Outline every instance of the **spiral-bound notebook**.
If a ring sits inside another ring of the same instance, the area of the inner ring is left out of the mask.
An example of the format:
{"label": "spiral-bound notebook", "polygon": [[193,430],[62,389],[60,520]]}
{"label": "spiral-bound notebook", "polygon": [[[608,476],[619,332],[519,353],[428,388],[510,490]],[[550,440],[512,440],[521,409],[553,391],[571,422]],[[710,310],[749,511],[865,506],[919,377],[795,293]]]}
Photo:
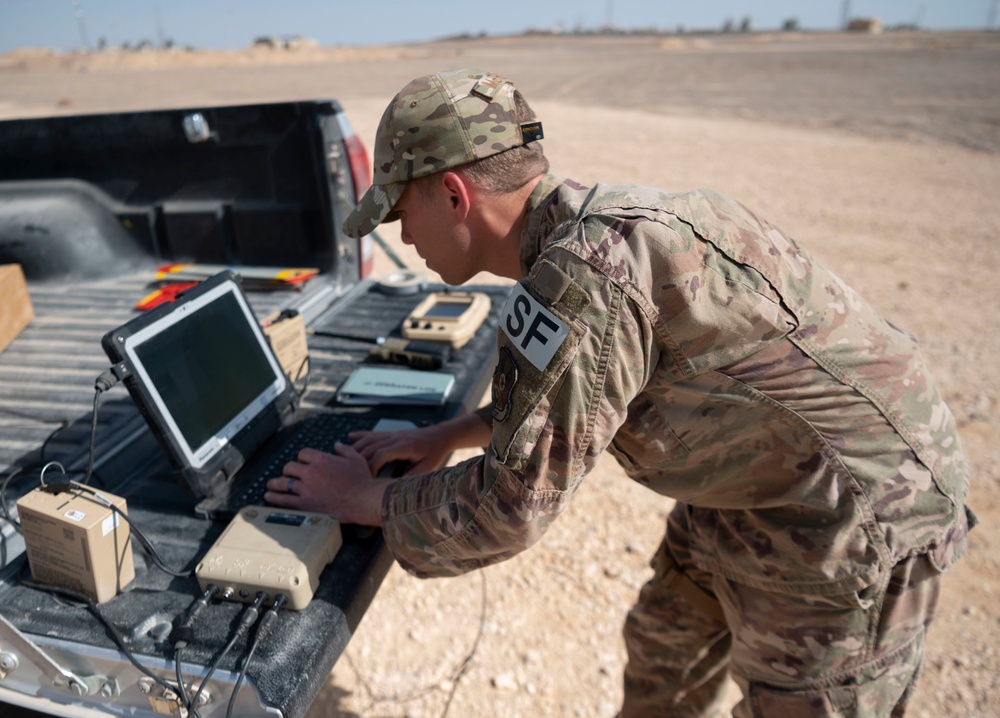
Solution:
{"label": "spiral-bound notebook", "polygon": [[438,406],[444,404],[456,380],[452,373],[372,366],[363,366],[358,368],[344,381],[338,392],[338,399],[342,404],[357,405],[403,405]]}

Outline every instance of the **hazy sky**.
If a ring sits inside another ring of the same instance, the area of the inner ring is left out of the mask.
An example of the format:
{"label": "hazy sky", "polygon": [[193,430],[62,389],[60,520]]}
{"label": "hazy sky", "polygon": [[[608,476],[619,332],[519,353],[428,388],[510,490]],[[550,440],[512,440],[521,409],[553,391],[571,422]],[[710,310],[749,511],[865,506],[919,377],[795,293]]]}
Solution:
{"label": "hazy sky", "polygon": [[778,29],[786,19],[795,18],[803,29],[833,29],[840,26],[847,6],[851,17],[879,17],[887,25],[915,23],[930,29],[981,28],[997,24],[997,0],[697,0],[505,0],[501,2],[480,0],[0,0],[0,52],[22,47],[48,47],[69,51],[87,44],[93,49],[102,38],[107,46],[134,45],[144,40],[159,45],[164,39],[198,48],[241,48],[261,35],[297,35],[312,38],[324,45],[340,45],[418,42],[466,33],[497,35],[516,33],[526,29],[596,29],[609,24],[621,28],[695,29],[720,28],[728,18],[736,27],[748,17],[754,30]]}

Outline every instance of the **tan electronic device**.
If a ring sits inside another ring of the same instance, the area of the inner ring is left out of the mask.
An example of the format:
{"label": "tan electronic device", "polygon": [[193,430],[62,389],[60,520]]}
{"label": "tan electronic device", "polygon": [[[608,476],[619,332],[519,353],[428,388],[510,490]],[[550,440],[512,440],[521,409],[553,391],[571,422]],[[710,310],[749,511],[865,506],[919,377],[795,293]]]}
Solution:
{"label": "tan electronic device", "polygon": [[195,569],[202,591],[211,583],[219,587],[224,598],[247,603],[252,602],[259,591],[267,592],[270,604],[279,592],[288,598],[287,609],[302,610],[310,603],[317,587],[323,568],[333,560],[342,544],[342,537],[339,522],[328,515],[273,507],[249,506],[239,512]]}
{"label": "tan electronic device", "polygon": [[488,315],[491,304],[488,296],[481,293],[455,292],[437,292],[429,295],[407,316],[402,325],[402,335],[409,339],[446,342],[456,349],[468,342]]}
{"label": "tan electronic device", "polygon": [[19,499],[17,505],[29,564],[33,578],[38,582],[83,593],[98,603],[103,603],[115,597],[135,576],[129,524],[104,502],[110,503],[126,514],[126,500],[106,492],[73,488],[56,493],[37,488]]}

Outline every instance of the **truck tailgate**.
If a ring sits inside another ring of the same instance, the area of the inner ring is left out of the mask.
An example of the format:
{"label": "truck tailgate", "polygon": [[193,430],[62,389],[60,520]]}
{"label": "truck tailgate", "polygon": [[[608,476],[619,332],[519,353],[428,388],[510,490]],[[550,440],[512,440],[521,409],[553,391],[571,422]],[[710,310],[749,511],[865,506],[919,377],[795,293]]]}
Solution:
{"label": "truck tailgate", "polygon": [[[100,346],[100,336],[133,317],[135,302],[149,292],[150,270],[131,275],[74,284],[44,283],[29,287],[37,318],[0,356],[0,466],[5,478],[17,467],[31,466],[7,485],[6,504],[37,485],[39,463],[58,459],[70,471],[86,467],[96,376],[110,365]],[[350,638],[392,561],[379,534],[347,529],[343,548],[324,573],[315,598],[304,612],[282,614],[277,629],[254,655],[236,714],[302,716]],[[0,684],[0,701],[18,702],[18,696],[34,696],[75,716],[88,707],[104,712],[154,715],[150,692],[140,673],[127,663],[106,630],[85,607],[73,606],[21,583],[29,574],[20,537],[2,517],[3,530],[0,614],[62,664],[82,674],[115,676],[117,695],[80,698],[50,684],[24,662]],[[198,519],[192,510],[196,500],[174,479],[167,461],[124,388],[118,385],[103,395],[99,409],[94,484],[126,497],[130,516],[173,568],[192,567],[225,528],[222,524]],[[136,545],[136,579],[124,593],[99,607],[145,666],[167,677],[172,675],[172,651],[167,642],[170,626],[199,592],[196,578],[174,578],[153,567]],[[335,323],[374,335],[390,333],[424,295],[384,295],[373,282],[362,282],[342,296],[319,281],[302,292],[247,292],[259,317],[286,306],[298,306],[309,322]],[[446,369],[456,375],[456,388],[445,407],[406,409],[395,413],[420,425],[473,409],[483,395],[491,370],[497,320],[507,287],[477,287],[492,298],[491,314],[470,343],[455,352]],[[338,384],[367,356],[369,346],[362,341],[310,336],[311,373],[303,404],[312,410],[369,411],[334,406]],[[196,625],[196,640],[185,655],[186,674],[196,680],[225,643],[243,605],[221,602],[209,606]],[[223,659],[209,691],[211,702],[199,710],[203,718],[224,714],[242,645]]]}

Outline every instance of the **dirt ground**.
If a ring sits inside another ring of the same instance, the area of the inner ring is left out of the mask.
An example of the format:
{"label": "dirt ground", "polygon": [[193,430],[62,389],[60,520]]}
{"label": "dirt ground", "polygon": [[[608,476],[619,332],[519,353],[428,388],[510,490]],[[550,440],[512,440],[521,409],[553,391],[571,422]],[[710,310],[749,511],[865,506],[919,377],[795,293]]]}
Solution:
{"label": "dirt ground", "polygon": [[[424,72],[474,64],[510,75],[525,91],[545,125],[545,149],[556,173],[585,182],[639,182],[674,190],[708,186],[737,198],[796,237],[896,323],[917,336],[958,421],[974,473],[970,505],[980,518],[968,556],[947,575],[938,617],[929,638],[924,674],[910,716],[1000,717],[1000,399],[995,375],[1000,339],[991,318],[1000,305],[1000,32],[868,36],[764,35],[720,37],[499,39],[392,48],[314,50],[298,54],[245,53],[54,55],[41,50],[0,56],[0,117],[320,97],[338,98],[369,148],[384,104],[404,82]],[[394,567],[311,711],[308,718],[460,716],[614,716],[621,698],[622,621],[649,569],[671,502],[634,485],[607,456],[584,482],[569,509],[536,547],[504,564],[456,579],[417,581]],[[420,261],[391,228],[383,234],[414,268]]]}

